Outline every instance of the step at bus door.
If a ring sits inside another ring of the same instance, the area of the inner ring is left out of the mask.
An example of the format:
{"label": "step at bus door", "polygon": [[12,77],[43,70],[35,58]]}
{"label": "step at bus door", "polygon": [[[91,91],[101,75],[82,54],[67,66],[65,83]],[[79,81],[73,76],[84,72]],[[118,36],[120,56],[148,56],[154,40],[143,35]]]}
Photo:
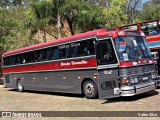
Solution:
{"label": "step at bus door", "polygon": [[98,70],[98,85],[99,97],[100,99],[104,99],[116,97],[120,96],[119,84],[118,79],[118,65],[117,55],[115,53],[115,49],[113,45],[113,43],[111,39],[104,39],[97,42],[96,47],[96,51]]}

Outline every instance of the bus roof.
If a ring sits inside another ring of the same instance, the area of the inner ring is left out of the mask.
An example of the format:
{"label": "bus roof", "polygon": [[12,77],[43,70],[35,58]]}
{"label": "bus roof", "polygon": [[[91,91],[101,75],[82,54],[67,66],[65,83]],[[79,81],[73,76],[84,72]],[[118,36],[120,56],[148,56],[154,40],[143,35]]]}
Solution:
{"label": "bus roof", "polygon": [[24,52],[36,49],[45,47],[50,46],[57,44],[58,44],[71,41],[73,40],[80,39],[87,37],[88,37],[101,34],[104,33],[108,32],[107,31],[106,28],[104,28],[96,30],[83,33],[82,33],[75,35],[63,38],[61,38],[56,40],[50,41],[43,43],[37,44],[22,48],[14,50],[8,51],[3,54],[3,56],[7,56],[8,55],[17,53]]}
{"label": "bus roof", "polygon": [[[83,33],[82,33],[75,35],[63,38],[62,38],[55,40],[47,42],[34,45],[33,45],[26,47],[15,50],[13,50],[6,52],[2,55],[3,57],[6,56],[16,54],[25,52],[30,51],[37,49],[44,48],[50,46],[52,46],[58,44],[64,43],[75,40],[80,39],[87,38],[88,36],[88,38],[93,36],[97,36],[100,37],[109,35],[110,37],[112,34],[112,37],[116,37],[119,33],[120,36],[127,35],[127,34],[130,35],[132,34],[127,33],[127,32],[126,30],[124,34],[124,32],[120,32],[120,31],[124,31],[122,30],[121,29],[118,34],[118,31],[114,29],[109,29],[103,28],[101,29],[96,30]],[[138,35],[142,36],[144,35],[138,34],[136,35],[140,36]],[[131,35],[135,35],[137,34],[133,34]]]}

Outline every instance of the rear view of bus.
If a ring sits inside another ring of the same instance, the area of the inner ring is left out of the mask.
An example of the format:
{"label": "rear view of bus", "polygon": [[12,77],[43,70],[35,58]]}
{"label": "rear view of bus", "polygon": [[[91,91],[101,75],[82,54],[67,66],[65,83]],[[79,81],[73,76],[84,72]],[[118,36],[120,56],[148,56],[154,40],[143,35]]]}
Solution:
{"label": "rear view of bus", "polygon": [[[99,67],[98,65],[99,75],[99,81],[101,81],[99,87],[101,87],[100,98],[104,98],[103,99],[111,97],[124,96],[131,96],[149,91],[150,91],[156,88],[157,84],[157,76],[155,68],[155,62],[147,45],[144,33],[140,32],[128,31],[117,31],[112,34],[113,44],[115,48],[115,54],[113,49],[108,43],[104,41],[99,42],[97,47],[101,47],[97,50],[99,50],[102,46],[104,51],[97,51],[97,55],[102,53],[101,57],[105,56],[104,57],[104,59],[100,61],[100,57],[99,56],[98,61]],[[107,96],[104,94],[108,94]]]}

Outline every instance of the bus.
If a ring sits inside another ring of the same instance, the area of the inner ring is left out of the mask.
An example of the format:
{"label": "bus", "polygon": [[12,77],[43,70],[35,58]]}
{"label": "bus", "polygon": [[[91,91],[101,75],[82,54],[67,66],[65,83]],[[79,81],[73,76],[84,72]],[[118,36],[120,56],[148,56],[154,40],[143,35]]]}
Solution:
{"label": "bus", "polygon": [[[159,57],[157,60],[158,74],[160,77],[160,18],[157,19],[148,21],[136,23],[135,24],[131,24],[118,27],[117,26],[118,30],[126,30],[139,31],[143,31],[145,33],[147,42],[149,47],[153,53],[156,52],[158,53]],[[160,81],[157,82],[160,83]]]}
{"label": "bus", "polygon": [[147,45],[144,33],[137,31],[138,32],[130,31],[118,31],[108,30],[102,27],[102,29],[91,31],[85,33],[81,33],[73,36],[63,38],[44,43],[37,44],[19,49],[6,52],[2,55],[3,57],[2,72],[3,73],[4,83],[7,88],[12,88],[16,89],[20,92],[27,90],[47,91],[56,92],[79,94],[83,94],[86,98],[93,99],[95,98],[104,99],[123,96],[131,96],[150,91],[156,89],[157,85],[157,79],[155,67],[155,60],[152,58],[150,50]]}

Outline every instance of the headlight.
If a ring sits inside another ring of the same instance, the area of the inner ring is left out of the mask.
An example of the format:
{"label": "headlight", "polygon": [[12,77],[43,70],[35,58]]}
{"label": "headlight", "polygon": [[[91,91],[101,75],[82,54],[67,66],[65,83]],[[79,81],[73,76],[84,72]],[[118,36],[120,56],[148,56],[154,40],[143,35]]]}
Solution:
{"label": "headlight", "polygon": [[122,78],[121,82],[123,86],[124,85],[129,85],[129,79],[127,78]]}
{"label": "headlight", "polygon": [[152,79],[156,79],[157,77],[156,73],[151,73],[151,75]]}
{"label": "headlight", "polygon": [[132,78],[130,79],[132,84],[138,83],[138,78],[134,77],[136,78]]}
{"label": "headlight", "polygon": [[136,77],[135,79],[135,83],[138,83],[138,79]]}

